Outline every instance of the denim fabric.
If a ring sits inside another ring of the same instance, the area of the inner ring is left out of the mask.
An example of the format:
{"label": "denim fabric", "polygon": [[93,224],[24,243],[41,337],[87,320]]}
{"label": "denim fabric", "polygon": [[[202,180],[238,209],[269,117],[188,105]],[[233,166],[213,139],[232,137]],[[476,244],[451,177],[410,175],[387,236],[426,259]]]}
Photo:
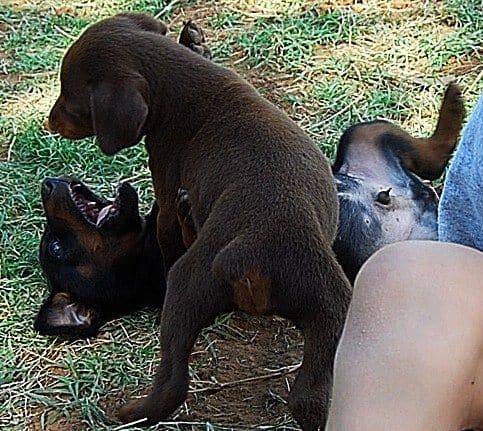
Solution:
{"label": "denim fabric", "polygon": [[450,168],[447,175],[439,207],[439,241],[460,243],[483,251],[483,93],[464,130],[462,138]]}

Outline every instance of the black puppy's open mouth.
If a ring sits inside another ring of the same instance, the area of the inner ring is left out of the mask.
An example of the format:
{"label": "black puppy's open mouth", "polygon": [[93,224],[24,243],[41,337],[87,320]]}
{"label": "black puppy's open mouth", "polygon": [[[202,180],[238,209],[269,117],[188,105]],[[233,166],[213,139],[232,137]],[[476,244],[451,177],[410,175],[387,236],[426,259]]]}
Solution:
{"label": "black puppy's open mouth", "polygon": [[119,189],[115,198],[112,202],[98,197],[85,186],[81,183],[75,182],[69,184],[70,195],[78,210],[82,214],[86,221],[98,228],[102,227],[107,221],[116,217],[119,215],[120,204]]}

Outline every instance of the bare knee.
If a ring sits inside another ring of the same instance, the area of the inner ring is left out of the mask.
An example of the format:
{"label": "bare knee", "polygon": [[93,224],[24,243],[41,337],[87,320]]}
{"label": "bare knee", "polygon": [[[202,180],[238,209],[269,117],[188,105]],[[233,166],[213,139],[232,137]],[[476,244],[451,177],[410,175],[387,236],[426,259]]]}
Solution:
{"label": "bare knee", "polygon": [[[477,361],[483,336],[480,307],[482,302],[481,285],[483,254],[462,246],[432,242],[406,242],[392,245],[375,254],[364,266],[355,283],[353,299],[335,362],[335,380],[330,429],[349,429],[357,424],[358,429],[373,429],[385,421],[395,429],[427,429],[427,420],[434,425],[435,411],[445,403],[460,407],[465,400],[463,395],[469,391],[460,385],[466,382]],[[441,429],[452,429],[447,424],[454,420],[454,408],[447,411]],[[386,417],[385,412],[403,412],[399,419],[393,414]],[[434,376],[446,376],[442,380]]]}
{"label": "bare knee", "polygon": [[458,289],[480,290],[480,280],[483,273],[483,253],[471,248],[455,244],[432,241],[404,241],[387,246],[375,253],[363,266],[355,282],[354,295],[362,294],[370,297],[374,296],[378,297],[392,295],[400,296],[412,290],[422,288],[433,293],[439,292],[443,289],[450,289],[458,284]]}

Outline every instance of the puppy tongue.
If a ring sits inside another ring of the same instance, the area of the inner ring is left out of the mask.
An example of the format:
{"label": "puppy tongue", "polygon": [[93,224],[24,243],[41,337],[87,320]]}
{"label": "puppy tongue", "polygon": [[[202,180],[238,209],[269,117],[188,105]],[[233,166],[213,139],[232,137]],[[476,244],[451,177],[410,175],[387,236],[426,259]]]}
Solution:
{"label": "puppy tongue", "polygon": [[100,227],[100,226],[104,221],[109,213],[110,209],[114,206],[110,205],[107,205],[107,206],[101,209],[98,216],[96,223],[96,227]]}

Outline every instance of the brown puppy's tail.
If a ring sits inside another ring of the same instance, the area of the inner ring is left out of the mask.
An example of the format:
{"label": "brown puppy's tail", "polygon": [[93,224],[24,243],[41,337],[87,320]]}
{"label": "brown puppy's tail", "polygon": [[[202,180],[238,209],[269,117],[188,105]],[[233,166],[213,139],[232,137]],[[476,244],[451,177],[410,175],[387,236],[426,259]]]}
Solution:
{"label": "brown puppy's tail", "polygon": [[447,88],[440,109],[438,122],[435,130],[432,136],[428,138],[413,138],[411,142],[411,150],[403,155],[403,161],[408,169],[424,179],[433,180],[440,177],[456,146],[459,134],[460,134],[465,113],[464,103],[461,90],[457,84],[452,81]]}

